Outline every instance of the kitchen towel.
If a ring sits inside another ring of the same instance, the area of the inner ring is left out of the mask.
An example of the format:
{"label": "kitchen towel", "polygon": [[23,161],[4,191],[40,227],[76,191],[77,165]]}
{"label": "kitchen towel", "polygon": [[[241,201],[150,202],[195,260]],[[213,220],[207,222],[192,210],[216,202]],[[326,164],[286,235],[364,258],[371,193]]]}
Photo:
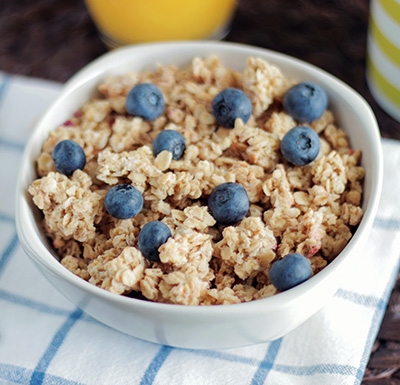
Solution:
{"label": "kitchen towel", "polygon": [[60,84],[43,80],[0,74],[0,384],[91,384],[95,385],[134,384],[167,384],[212,385],[228,384],[309,385],[356,385],[361,382],[399,267],[400,241],[400,206],[397,201],[400,188],[400,142],[383,139],[384,167],[384,179],[383,194],[377,217],[364,251],[362,262],[355,271],[349,271],[337,293],[322,309],[290,334],[275,341],[242,348],[200,351],[174,348],[146,342],[123,334],[101,324],[74,306],[50,285],[26,256],[18,241],[14,222],[15,189],[16,179],[24,147],[34,124],[60,91]]}

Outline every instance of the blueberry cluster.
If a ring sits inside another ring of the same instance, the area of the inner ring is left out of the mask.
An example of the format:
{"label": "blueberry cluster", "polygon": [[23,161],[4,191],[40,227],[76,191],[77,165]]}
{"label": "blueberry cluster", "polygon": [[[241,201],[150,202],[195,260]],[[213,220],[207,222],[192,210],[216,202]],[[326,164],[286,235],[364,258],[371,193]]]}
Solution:
{"label": "blueberry cluster", "polygon": [[[247,215],[250,205],[247,193],[244,187],[237,183],[228,182],[219,185],[212,190],[207,202],[209,211],[219,225],[229,226],[238,223]],[[287,91],[283,99],[283,106],[286,112],[299,122],[311,122],[319,118],[325,110],[328,102],[325,92],[318,86],[312,83],[304,82],[296,85]],[[318,155],[320,148],[320,142],[318,134],[308,126],[300,125],[290,130],[281,141],[281,153],[288,162],[298,166],[303,166],[313,161]],[[234,128],[235,120],[239,118],[246,124],[252,113],[252,103],[243,91],[235,88],[227,88],[216,95],[212,103],[212,111],[218,125],[227,128]],[[302,254],[292,253],[273,263],[269,272],[269,280],[280,291],[285,291],[307,280],[311,275],[311,267],[309,261]],[[156,119],[163,113],[165,102],[162,93],[155,85],[148,83],[140,83],[131,89],[127,96],[125,105],[127,113],[133,116],[138,116],[148,121]],[[108,213],[118,219],[127,219],[136,216],[143,209],[143,196],[133,185],[121,184],[109,189],[105,197],[104,204]],[[159,249],[172,235],[168,226],[161,221],[153,221],[144,225],[139,233],[138,246],[143,256],[151,261],[160,262]],[[85,153],[79,144],[71,140],[63,140],[55,146],[52,155],[56,167],[59,172],[70,175],[77,169],[83,169],[86,164]],[[173,160],[181,160],[186,149],[185,139],[179,132],[167,129],[159,133],[153,142],[153,153],[155,157],[163,151],[171,151]]]}
{"label": "blueberry cluster", "polygon": [[[302,82],[290,88],[285,94],[283,100],[283,106],[286,112],[299,122],[312,122],[321,117],[327,107],[328,99],[322,88],[310,82]],[[318,155],[320,148],[320,140],[318,134],[308,126],[300,125],[287,132],[281,142],[281,152],[284,158],[289,162],[297,166],[303,166],[313,161]]]}

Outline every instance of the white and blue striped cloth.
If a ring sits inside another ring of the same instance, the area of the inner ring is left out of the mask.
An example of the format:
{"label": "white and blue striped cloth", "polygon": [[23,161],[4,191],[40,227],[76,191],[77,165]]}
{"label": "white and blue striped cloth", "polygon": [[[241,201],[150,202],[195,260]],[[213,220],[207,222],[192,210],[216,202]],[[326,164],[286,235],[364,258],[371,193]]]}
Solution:
{"label": "white and blue striped cloth", "polygon": [[381,206],[365,251],[362,265],[349,273],[340,289],[326,306],[300,327],[285,337],[270,343],[235,349],[197,351],[172,348],[142,341],[115,331],[99,323],[78,309],[54,289],[40,274],[24,253],[17,239],[14,218],[14,196],[16,177],[25,143],[34,123],[60,91],[60,85],[46,81],[0,74],[0,338],[0,384],[135,384],[176,384],[199,385],[217,384],[320,385],[360,384],[399,266],[400,242],[400,208],[397,189],[400,185],[400,143],[384,139],[385,175]]}

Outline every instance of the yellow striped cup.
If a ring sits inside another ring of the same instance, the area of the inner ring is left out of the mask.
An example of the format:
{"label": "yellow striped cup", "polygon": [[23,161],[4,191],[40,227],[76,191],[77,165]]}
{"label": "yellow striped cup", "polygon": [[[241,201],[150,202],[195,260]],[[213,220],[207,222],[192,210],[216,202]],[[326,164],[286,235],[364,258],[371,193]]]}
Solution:
{"label": "yellow striped cup", "polygon": [[371,92],[375,99],[386,112],[400,122],[400,0],[371,0],[371,7],[368,40],[367,75],[367,81]]}

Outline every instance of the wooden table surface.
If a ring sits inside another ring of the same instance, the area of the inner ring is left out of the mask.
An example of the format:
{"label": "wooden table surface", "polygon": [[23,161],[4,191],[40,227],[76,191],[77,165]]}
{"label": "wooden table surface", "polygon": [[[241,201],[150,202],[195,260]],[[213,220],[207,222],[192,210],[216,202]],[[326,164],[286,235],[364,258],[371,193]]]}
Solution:
{"label": "wooden table surface", "polygon": [[[280,0],[239,0],[238,8],[233,21],[231,31],[225,40],[263,47],[288,54],[318,66],[346,82],[363,96],[371,106],[377,118],[382,136],[387,138],[400,139],[400,124],[386,114],[372,98],[365,81],[365,65],[369,4],[369,0],[300,0],[296,1]],[[100,39],[82,0],[0,0],[0,70],[10,73],[44,78],[64,82],[78,70],[92,60],[107,51]],[[400,280],[398,279],[394,289],[364,377],[363,384],[380,385],[400,385]]]}

